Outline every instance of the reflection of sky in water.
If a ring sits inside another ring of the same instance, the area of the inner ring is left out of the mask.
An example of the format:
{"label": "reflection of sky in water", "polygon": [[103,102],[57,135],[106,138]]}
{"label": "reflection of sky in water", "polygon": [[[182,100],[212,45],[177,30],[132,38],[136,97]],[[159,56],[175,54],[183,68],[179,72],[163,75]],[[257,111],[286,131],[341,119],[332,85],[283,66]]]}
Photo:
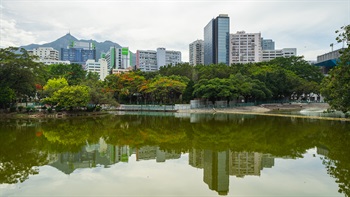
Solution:
{"label": "reflection of sky in water", "polygon": [[[189,153],[181,154],[181,159],[171,159],[159,163],[154,160],[148,160],[136,161],[135,153],[130,156],[128,163],[121,162],[113,165],[108,168],[101,167],[76,169],[73,173],[67,175],[56,169],[50,166],[39,167],[40,171],[39,175],[32,175],[26,182],[10,185],[3,184],[0,188],[1,196],[75,196],[124,196],[205,196],[218,196],[217,192],[209,189],[208,185],[204,181],[204,174],[203,169],[196,168],[189,165]],[[260,176],[244,176],[244,178],[238,178],[234,176],[229,176],[229,196],[322,196],[343,196],[337,193],[338,187],[334,179],[330,178],[320,160],[321,155],[317,155],[316,149],[310,149],[304,156],[304,158],[293,159],[283,158],[275,158],[275,162],[273,168],[264,168],[261,172]]]}
{"label": "reflection of sky in water", "polygon": [[282,114],[299,115],[305,116],[322,117],[328,117],[339,118],[343,118],[346,116],[341,111],[327,112],[325,109],[321,108],[310,108],[306,109],[303,109],[299,111],[300,110],[292,111],[286,111],[280,110],[282,111],[276,110],[266,113],[278,114]]}

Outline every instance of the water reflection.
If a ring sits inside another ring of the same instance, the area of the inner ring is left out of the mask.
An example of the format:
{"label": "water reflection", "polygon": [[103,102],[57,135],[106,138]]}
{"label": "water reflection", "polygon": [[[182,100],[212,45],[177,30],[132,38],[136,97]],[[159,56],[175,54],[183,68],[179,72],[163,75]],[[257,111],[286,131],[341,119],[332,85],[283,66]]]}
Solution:
{"label": "water reflection", "polygon": [[108,168],[119,163],[154,161],[158,163],[163,163],[170,160],[180,160],[184,154],[188,155],[188,164],[194,168],[202,170],[203,183],[220,195],[229,195],[231,177],[243,178],[248,177],[260,177],[263,169],[273,169],[276,165],[275,159],[302,159],[307,151],[316,147],[329,176],[334,178],[339,187],[339,193],[349,196],[350,158],[350,125],[345,122],[255,116],[231,115],[223,114],[209,115],[197,114],[193,115],[162,116],[142,114],[134,115],[112,116],[95,119],[91,118],[36,121],[31,120],[11,121],[1,122],[0,131],[0,142],[2,146],[0,157],[0,183],[5,184],[25,181],[32,174],[40,174],[39,166],[49,165],[66,174],[71,174],[78,169],[101,167]]}

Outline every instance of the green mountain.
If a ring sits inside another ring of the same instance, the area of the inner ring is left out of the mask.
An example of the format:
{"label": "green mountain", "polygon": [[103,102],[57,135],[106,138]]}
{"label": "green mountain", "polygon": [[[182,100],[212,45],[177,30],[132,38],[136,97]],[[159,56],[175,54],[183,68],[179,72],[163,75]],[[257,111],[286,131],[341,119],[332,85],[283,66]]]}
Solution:
{"label": "green mountain", "polygon": [[113,46],[118,47],[122,47],[117,43],[115,43],[111,41],[98,42],[94,40],[79,40],[75,37],[69,33],[67,33],[67,34],[56,40],[52,42],[39,45],[40,44],[32,44],[24,46],[19,47],[27,50],[31,50],[38,47],[51,47],[59,51],[60,53],[61,49],[62,48],[66,48],[70,45],[72,41],[76,41],[91,42],[95,43],[96,51],[96,57],[97,59],[100,58],[101,52],[106,52]]}

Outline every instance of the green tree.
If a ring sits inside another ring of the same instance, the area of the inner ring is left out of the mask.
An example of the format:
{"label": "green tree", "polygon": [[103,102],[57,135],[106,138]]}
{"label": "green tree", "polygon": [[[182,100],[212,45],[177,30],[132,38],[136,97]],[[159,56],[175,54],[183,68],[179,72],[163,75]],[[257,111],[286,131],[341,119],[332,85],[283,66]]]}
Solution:
{"label": "green tree", "polygon": [[170,64],[166,66],[160,68],[159,70],[159,74],[160,74],[163,76],[170,76],[174,75],[186,77],[189,79],[193,79],[194,69],[194,67],[187,63],[179,63],[181,64],[172,65]]}
{"label": "green tree", "polygon": [[81,83],[85,78],[87,73],[86,72],[80,64],[76,64],[75,63],[71,64],[53,64],[49,66],[48,71],[51,78],[60,78],[62,77],[67,79],[69,85],[77,85]]}
{"label": "green tree", "polygon": [[1,88],[0,89],[0,104],[2,108],[6,108],[6,106],[9,106],[16,97],[15,93],[11,88],[7,87],[3,87]]}
{"label": "green tree", "polygon": [[140,93],[140,89],[144,82],[145,82],[145,78],[142,76],[137,72],[126,72],[119,75],[118,78],[116,86],[116,90],[119,96],[119,99],[124,96],[125,97],[129,100],[129,103],[131,103],[133,98],[137,98],[138,97]]}
{"label": "green tree", "polygon": [[183,101],[187,102],[187,103],[195,97],[193,97],[194,85],[195,85],[193,80],[190,80],[187,84],[187,85],[183,93]]}
{"label": "green tree", "polygon": [[293,93],[296,92],[298,86],[299,87],[301,83],[301,78],[291,71],[275,65],[271,65],[269,66],[265,66],[261,67],[253,73],[253,78],[257,79],[265,84],[267,88],[271,91],[272,95],[272,98],[280,100],[288,100]]}
{"label": "green tree", "polygon": [[195,75],[194,79],[198,79],[198,81],[202,79],[211,79],[218,78],[222,79],[225,78],[229,78],[230,75],[234,73],[233,67],[225,65],[226,64],[213,64],[209,65],[197,65],[195,68]]}
{"label": "green tree", "polygon": [[311,81],[320,84],[324,76],[323,75],[319,67],[312,65],[311,64],[304,60],[302,56],[293,56],[289,57],[279,57],[269,61],[269,64],[279,66],[287,70],[291,71],[301,78],[311,82]]}
{"label": "green tree", "polygon": [[103,82],[104,91],[106,92],[110,92],[112,93],[114,98],[117,99],[118,99],[118,89],[119,91],[118,85],[119,75],[115,74],[110,74],[112,75],[107,75]]}
{"label": "green tree", "polygon": [[94,105],[94,108],[96,108],[96,106],[103,104],[108,104],[113,106],[117,106],[118,104],[113,96],[113,92],[107,91],[106,90],[104,87],[103,82],[99,80],[99,75],[96,73],[89,72],[84,82],[82,82],[82,85],[88,86],[90,90],[89,93],[90,98],[89,103]]}
{"label": "green tree", "polygon": [[22,49],[17,54],[18,48],[12,47],[4,48],[0,49],[0,89],[9,88],[14,92],[17,98],[27,98],[34,97],[36,90],[35,85],[39,82],[41,77],[40,73],[43,68],[43,65],[39,63],[33,61],[34,57],[30,56],[29,55],[26,50]]}
{"label": "green tree", "polygon": [[[344,49],[341,53],[337,66],[330,71],[329,76],[325,77],[323,81],[322,80],[322,85],[321,94],[325,97],[325,101],[329,103],[332,109],[339,110],[345,113],[350,112],[350,90],[349,92],[350,86],[350,44],[348,47]],[[339,42],[349,41],[350,37],[350,25],[346,26],[342,27],[342,31],[336,31],[336,33],[339,33],[338,37],[335,39]]]}
{"label": "green tree", "polygon": [[153,99],[158,102],[167,103],[173,103],[177,100],[184,90],[186,86],[186,83],[181,81],[175,80],[170,77],[162,77],[158,76],[158,77],[154,79],[148,84],[146,89],[144,89],[145,92],[151,94]]}
{"label": "green tree", "polygon": [[47,97],[45,100],[48,102],[55,103],[61,106],[72,109],[86,106],[88,103],[90,98],[89,95],[89,88],[86,86],[82,86],[78,85],[76,86],[66,86],[53,93],[53,97]]}
{"label": "green tree", "polygon": [[201,79],[198,83],[194,85],[194,88],[193,95],[198,98],[203,98],[207,99],[213,103],[214,104],[216,100],[220,99],[224,99],[228,100],[228,101],[237,96],[237,91],[236,87],[234,87],[229,79],[225,78],[223,79],[215,78],[210,80],[206,79]]}
{"label": "green tree", "polygon": [[236,96],[240,96],[244,98],[245,102],[254,102],[260,100],[268,99],[272,97],[272,92],[267,88],[265,84],[257,79],[252,79],[251,77],[242,75],[243,74],[239,73],[238,74],[230,76],[230,80],[233,86],[237,88],[237,92]]}
{"label": "green tree", "polygon": [[49,97],[53,95],[53,93],[64,87],[68,86],[68,83],[66,79],[64,78],[59,78],[57,79],[55,78],[51,79],[49,79],[47,83],[43,88],[44,90],[44,94]]}

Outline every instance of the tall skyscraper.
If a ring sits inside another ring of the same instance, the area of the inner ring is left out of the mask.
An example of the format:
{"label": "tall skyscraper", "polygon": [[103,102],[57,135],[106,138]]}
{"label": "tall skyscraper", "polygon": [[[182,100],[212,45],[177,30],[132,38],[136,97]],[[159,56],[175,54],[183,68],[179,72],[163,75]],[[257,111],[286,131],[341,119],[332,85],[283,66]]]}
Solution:
{"label": "tall skyscraper", "polygon": [[212,20],[205,26],[204,31],[204,64],[206,65],[223,63],[229,66],[229,47],[230,27],[230,23],[229,18],[227,14],[220,14],[219,16]]}
{"label": "tall skyscraper", "polygon": [[189,61],[190,65],[195,65],[204,64],[204,41],[202,40],[197,40],[193,42],[189,45]]}

